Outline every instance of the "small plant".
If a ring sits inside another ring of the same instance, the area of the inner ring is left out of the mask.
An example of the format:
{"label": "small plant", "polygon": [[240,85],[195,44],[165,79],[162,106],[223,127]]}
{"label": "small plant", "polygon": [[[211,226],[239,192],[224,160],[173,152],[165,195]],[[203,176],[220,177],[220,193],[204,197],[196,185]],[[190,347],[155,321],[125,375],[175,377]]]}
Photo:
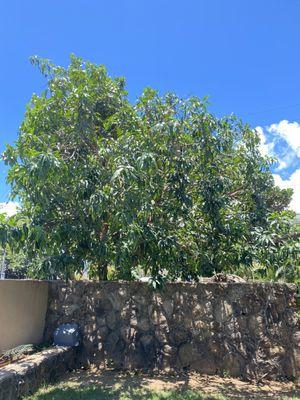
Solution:
{"label": "small plant", "polygon": [[225,378],[230,378],[231,375],[230,374],[228,370],[224,369],[221,371],[221,376]]}

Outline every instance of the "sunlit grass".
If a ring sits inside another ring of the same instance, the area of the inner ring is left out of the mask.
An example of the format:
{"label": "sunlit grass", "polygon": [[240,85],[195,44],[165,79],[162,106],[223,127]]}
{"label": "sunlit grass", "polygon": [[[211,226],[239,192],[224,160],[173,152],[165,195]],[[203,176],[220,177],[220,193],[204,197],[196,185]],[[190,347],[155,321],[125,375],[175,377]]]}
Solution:
{"label": "sunlit grass", "polygon": [[[134,389],[129,391],[125,391],[116,389],[107,389],[96,386],[90,386],[78,388],[71,388],[64,385],[58,385],[54,386],[50,386],[42,389],[32,396],[25,399],[28,400],[109,400],[187,400],[216,400],[243,399],[250,398],[248,397],[226,397],[222,395],[211,395],[213,394],[206,395],[198,391],[192,391],[188,390],[184,391],[179,391],[153,392],[146,389]],[[300,400],[300,397],[276,397],[277,400],[281,399],[292,400]],[[258,397],[256,399],[261,399],[266,397]]]}

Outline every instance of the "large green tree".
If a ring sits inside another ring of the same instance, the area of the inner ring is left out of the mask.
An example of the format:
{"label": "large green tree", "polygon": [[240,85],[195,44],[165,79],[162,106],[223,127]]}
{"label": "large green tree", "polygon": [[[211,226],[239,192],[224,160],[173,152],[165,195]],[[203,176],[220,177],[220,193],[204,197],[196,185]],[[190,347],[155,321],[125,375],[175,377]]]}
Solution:
{"label": "large green tree", "polygon": [[[3,158],[9,165],[8,181],[12,186],[12,194],[21,200],[22,214],[29,222],[26,227],[26,244],[29,256],[44,259],[38,270],[41,276],[73,277],[76,272],[81,272],[87,263],[90,267],[90,274],[106,280],[108,267],[113,267],[115,278],[133,279],[139,269],[152,276],[155,283],[167,278],[197,279],[201,275],[208,275],[222,271],[235,271],[242,267],[251,267],[256,261],[267,265],[274,255],[267,244],[262,258],[262,238],[270,233],[271,228],[279,238],[283,229],[293,246],[293,261],[297,256],[297,242],[291,231],[280,221],[292,218],[292,213],[285,211],[290,201],[292,190],[281,190],[275,186],[270,169],[271,160],[262,156],[259,150],[259,138],[255,131],[234,117],[216,118],[207,111],[204,101],[194,97],[183,101],[172,93],[161,97],[152,89],[146,89],[134,106],[129,103],[122,79],[113,79],[108,76],[104,67],[91,64],[73,56],[68,68],[57,67],[46,60],[32,59],[47,79],[47,90],[39,96],[34,95],[27,109],[16,144],[7,148]],[[276,245],[281,246],[283,242],[279,240]]]}

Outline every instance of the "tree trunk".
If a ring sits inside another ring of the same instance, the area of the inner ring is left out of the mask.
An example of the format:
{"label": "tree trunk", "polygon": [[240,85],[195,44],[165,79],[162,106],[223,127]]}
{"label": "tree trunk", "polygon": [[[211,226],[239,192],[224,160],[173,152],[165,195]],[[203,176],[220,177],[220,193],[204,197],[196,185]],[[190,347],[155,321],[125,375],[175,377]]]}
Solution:
{"label": "tree trunk", "polygon": [[98,277],[99,281],[107,281],[108,279],[108,267],[107,263],[105,263],[98,266]]}

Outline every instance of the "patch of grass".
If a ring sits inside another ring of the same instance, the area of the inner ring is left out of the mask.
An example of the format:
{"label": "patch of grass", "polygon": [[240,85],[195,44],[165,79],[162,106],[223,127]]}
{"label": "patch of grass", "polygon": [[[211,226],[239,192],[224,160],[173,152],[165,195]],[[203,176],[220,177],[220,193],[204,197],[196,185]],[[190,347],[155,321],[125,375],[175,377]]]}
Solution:
{"label": "patch of grass", "polygon": [[299,387],[291,382],[267,382],[263,384],[248,383],[232,378],[222,378],[218,376],[205,376],[195,373],[176,375],[160,374],[156,375],[141,373],[110,370],[105,371],[93,370],[77,370],[67,374],[58,382],[40,389],[36,394],[26,398],[26,400],[138,400],[231,400],[235,399],[270,400],[300,400]]}
{"label": "patch of grass", "polygon": [[[23,400],[231,400],[238,397],[225,397],[221,395],[206,395],[197,391],[170,391],[159,393],[151,392],[145,389],[138,389],[125,392],[115,389],[104,389],[97,386],[91,386],[80,388],[74,388],[55,386],[51,386],[40,390],[37,394],[36,394]],[[300,400],[300,397],[277,397],[277,400],[281,399],[292,400]],[[238,399],[243,399],[239,395]]]}
{"label": "patch of grass", "polygon": [[122,393],[118,390],[112,389],[103,389],[98,387],[76,388],[61,388],[55,387],[53,388],[39,391],[36,395],[25,399],[28,400],[109,400],[183,400],[228,400],[222,396],[206,396],[200,393],[194,391],[176,392],[171,392],[156,393],[146,390],[138,389]]}

